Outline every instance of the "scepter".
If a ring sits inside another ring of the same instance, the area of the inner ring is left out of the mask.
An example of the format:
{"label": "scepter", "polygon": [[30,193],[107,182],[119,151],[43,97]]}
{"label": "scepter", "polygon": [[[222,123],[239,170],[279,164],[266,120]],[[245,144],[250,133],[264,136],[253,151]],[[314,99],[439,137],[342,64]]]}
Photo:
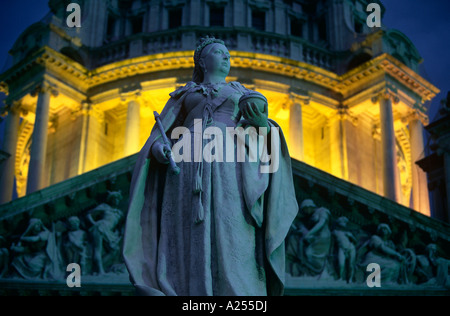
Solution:
{"label": "scepter", "polygon": [[[157,111],[154,111],[154,115],[156,123],[161,134],[164,143],[170,146],[171,144],[165,133],[162,123],[160,119],[160,116]],[[173,158],[172,153],[173,152],[169,151],[167,153],[166,151],[166,156],[169,160],[170,168],[172,174],[177,175],[180,173],[180,169],[176,164]]]}

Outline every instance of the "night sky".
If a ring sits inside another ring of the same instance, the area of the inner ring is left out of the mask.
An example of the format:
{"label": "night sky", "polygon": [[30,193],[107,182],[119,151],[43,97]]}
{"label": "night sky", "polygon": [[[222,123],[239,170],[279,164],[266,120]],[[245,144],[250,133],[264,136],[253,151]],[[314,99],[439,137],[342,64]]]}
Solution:
{"label": "night sky", "polygon": [[[407,35],[415,45],[424,60],[421,66],[420,73],[424,78],[439,88],[441,92],[432,102],[429,107],[430,122],[435,118],[440,102],[446,95],[450,88],[450,0],[383,0],[386,10],[383,22],[387,27],[398,29]],[[30,25],[42,19],[49,11],[47,4],[49,0],[1,0],[0,21],[0,72],[3,72],[8,64],[8,52],[21,33]],[[2,142],[3,131],[0,123],[0,145]]]}

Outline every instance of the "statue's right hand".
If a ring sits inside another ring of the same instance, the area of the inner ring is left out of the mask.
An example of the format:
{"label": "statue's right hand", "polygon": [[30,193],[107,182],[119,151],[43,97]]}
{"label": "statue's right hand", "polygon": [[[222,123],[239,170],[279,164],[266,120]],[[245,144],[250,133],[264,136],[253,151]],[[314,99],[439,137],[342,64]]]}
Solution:
{"label": "statue's right hand", "polygon": [[155,159],[160,163],[164,164],[168,164],[169,163],[169,159],[167,153],[169,153],[171,150],[170,146],[164,143],[156,141],[152,146],[152,154]]}

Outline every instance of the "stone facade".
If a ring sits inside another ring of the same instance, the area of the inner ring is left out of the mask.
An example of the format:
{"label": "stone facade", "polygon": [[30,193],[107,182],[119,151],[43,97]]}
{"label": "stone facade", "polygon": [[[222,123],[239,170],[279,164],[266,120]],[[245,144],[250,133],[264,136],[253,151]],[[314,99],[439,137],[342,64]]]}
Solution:
{"label": "stone facade", "polygon": [[[12,47],[13,65],[0,76],[1,90],[8,94],[4,114],[9,113],[9,129],[4,146],[12,160],[2,165],[6,173],[4,185],[10,187],[15,175],[19,197],[122,158],[137,151],[144,143],[154,122],[151,112],[162,110],[170,91],[190,80],[193,67],[192,53],[197,39],[206,34],[223,38],[231,52],[232,70],[229,79],[238,81],[265,94],[270,103],[269,114],[285,131],[293,157],[426,214],[430,214],[423,171],[414,168],[414,162],[423,149],[422,128],[427,122],[426,109],[423,104],[434,97],[438,90],[416,73],[421,58],[414,46],[403,34],[395,30],[371,29],[364,23],[366,1],[227,1],[79,1],[82,9],[81,28],[69,28],[66,24],[65,1],[49,2],[52,13],[26,30]],[[0,202],[10,201],[12,195],[7,191]]]}
{"label": "stone facade", "polygon": [[[301,262],[309,262],[314,248],[307,246],[314,238],[303,240],[302,230],[312,230],[311,218],[299,216],[289,237],[289,247],[296,249],[288,255],[287,294],[304,294],[313,289],[319,294],[345,289],[344,294],[385,290],[397,293],[446,293],[445,258],[449,258],[449,228],[447,224],[431,219],[425,173],[415,165],[424,147],[422,129],[428,122],[424,104],[440,91],[417,74],[421,58],[411,41],[401,32],[384,28],[371,30],[365,23],[367,1],[334,0],[308,1],[136,0],[78,0],[82,9],[81,28],[69,28],[66,24],[66,1],[50,0],[52,13],[26,30],[17,40],[11,51],[14,63],[0,77],[0,92],[7,94],[6,105],[0,112],[7,122],[3,148],[5,160],[0,163],[0,217],[2,290],[6,293],[71,294],[133,294],[122,262],[110,248],[117,249],[123,229],[120,213],[126,211],[129,183],[136,153],[145,142],[154,123],[153,111],[161,111],[173,90],[192,79],[194,43],[203,35],[212,35],[224,40],[231,53],[230,80],[236,80],[264,94],[269,102],[269,116],[283,128],[293,160],[298,203],[311,199],[326,219],[329,235],[324,243],[328,253],[321,252],[323,269],[306,272]],[[407,265],[387,260],[402,277],[389,279],[390,286],[370,290],[365,284],[363,245],[369,244],[372,237],[396,253]],[[66,288],[64,274],[68,258],[77,255],[84,260],[83,279],[86,285],[82,290]],[[51,255],[47,249],[49,242],[43,243],[39,253],[23,255],[26,250],[20,241],[31,224],[40,228],[34,233],[53,242]],[[352,284],[342,275],[338,243],[346,244],[355,251]],[[69,235],[80,236],[84,251],[67,254],[62,245]],[[34,259],[41,262],[30,281],[19,267]],[[109,233],[98,243],[95,225],[99,221],[108,227]],[[377,226],[385,223],[393,233],[389,240],[378,235]],[[108,192],[120,192],[123,198],[117,205],[108,200]],[[20,199],[11,202],[14,179]],[[102,216],[116,219],[110,225],[102,221]],[[102,244],[101,254],[93,244]],[[54,272],[48,272],[50,262]]]}
{"label": "stone facade", "polygon": [[[294,184],[299,205],[308,199],[315,202],[317,214],[309,218],[300,212],[288,236],[286,244],[286,295],[323,295],[327,294],[344,295],[392,295],[448,295],[449,281],[448,270],[450,242],[449,225],[432,219],[380,196],[298,161],[293,161]],[[2,254],[2,262],[0,282],[2,294],[77,295],[133,295],[134,291],[122,260],[115,251],[121,248],[124,224],[123,219],[127,208],[128,192],[133,166],[137,157],[133,155],[118,161],[0,206],[0,230]],[[378,237],[380,224],[390,227],[391,233],[388,239],[379,238],[394,252],[380,255],[377,260],[381,267],[381,288],[368,288],[367,283],[368,274],[366,259]],[[106,218],[104,210],[117,214],[117,221],[108,226],[113,238],[104,237],[102,253],[103,273],[99,272],[95,257],[94,237],[96,224]],[[29,222],[40,220],[44,228],[34,234],[45,232],[49,236],[41,247],[45,252],[35,250],[24,257],[19,248],[32,244],[21,237],[34,235],[27,232]],[[81,254],[77,261],[81,267],[81,288],[69,288],[66,284],[69,249],[76,249]],[[344,232],[351,241],[347,246],[354,249],[354,262],[347,257],[341,274],[339,251],[343,244],[339,240]],[[321,232],[309,239],[304,236],[302,229],[311,231],[321,212],[327,217]],[[17,262],[30,263],[41,257],[45,258],[39,266],[34,262],[34,272],[30,272]],[[108,198],[111,192],[120,192],[121,198],[116,204]],[[84,247],[73,247],[72,242],[77,242]],[[349,277],[349,266],[353,269],[353,278]],[[95,218],[93,223],[88,218],[90,213]],[[118,244],[112,248],[108,246],[113,241]],[[313,265],[319,263],[319,268],[315,270]],[[78,238],[68,238],[73,233]]]}

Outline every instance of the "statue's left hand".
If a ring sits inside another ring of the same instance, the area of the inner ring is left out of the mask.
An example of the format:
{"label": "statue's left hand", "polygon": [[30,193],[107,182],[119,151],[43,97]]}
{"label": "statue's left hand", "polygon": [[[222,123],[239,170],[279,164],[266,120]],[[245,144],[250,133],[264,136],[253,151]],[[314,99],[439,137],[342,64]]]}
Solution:
{"label": "statue's left hand", "polygon": [[264,111],[262,112],[258,109],[257,105],[253,102],[247,102],[246,108],[245,106],[243,110],[244,113],[243,113],[246,118],[250,123],[252,125],[256,127],[267,127],[269,130],[270,128],[268,121],[268,104],[266,103],[264,107]]}

